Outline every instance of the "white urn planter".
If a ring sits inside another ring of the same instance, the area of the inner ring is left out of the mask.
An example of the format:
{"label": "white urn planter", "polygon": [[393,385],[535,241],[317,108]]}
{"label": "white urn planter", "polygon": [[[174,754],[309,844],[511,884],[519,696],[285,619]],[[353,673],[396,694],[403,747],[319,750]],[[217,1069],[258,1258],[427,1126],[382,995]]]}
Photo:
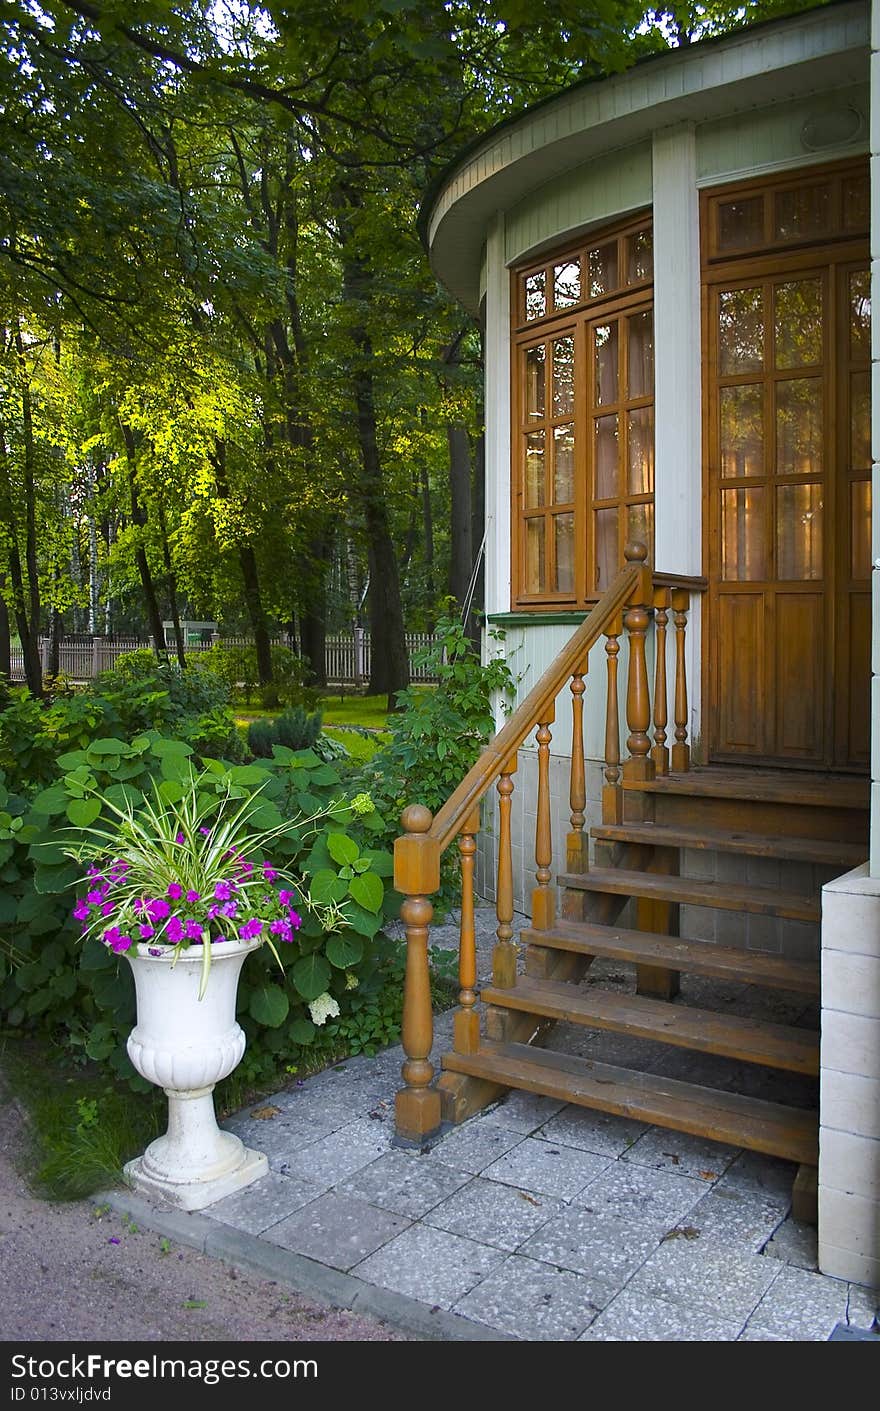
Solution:
{"label": "white urn planter", "polygon": [[246,1038],[235,1017],[237,988],[242,966],[259,941],[229,941],[212,945],[210,972],[204,996],[199,1000],[203,956],[200,945],[178,953],[171,949],[151,954],[143,943],[126,955],[132,966],[136,990],[137,1022],[127,1042],[128,1053],[139,1074],[165,1090],[169,1102],[168,1131],[125,1167],[125,1176],[135,1189],[164,1199],[185,1210],[199,1210],[253,1182],[269,1170],[266,1155],[246,1147],[236,1135],[218,1128],[212,1095],[215,1084],[234,1070],[244,1054]]}

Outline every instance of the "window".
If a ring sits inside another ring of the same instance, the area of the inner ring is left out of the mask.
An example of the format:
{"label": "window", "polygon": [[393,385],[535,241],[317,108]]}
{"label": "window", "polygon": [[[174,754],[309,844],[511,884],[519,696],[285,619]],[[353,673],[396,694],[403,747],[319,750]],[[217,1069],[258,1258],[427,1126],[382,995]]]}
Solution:
{"label": "window", "polygon": [[519,606],[582,606],[601,595],[623,562],[623,546],[632,537],[653,544],[654,378],[652,287],[652,242],[650,221],[645,218],[593,237],[588,244],[515,273],[514,358],[517,385],[514,400],[514,603]]}

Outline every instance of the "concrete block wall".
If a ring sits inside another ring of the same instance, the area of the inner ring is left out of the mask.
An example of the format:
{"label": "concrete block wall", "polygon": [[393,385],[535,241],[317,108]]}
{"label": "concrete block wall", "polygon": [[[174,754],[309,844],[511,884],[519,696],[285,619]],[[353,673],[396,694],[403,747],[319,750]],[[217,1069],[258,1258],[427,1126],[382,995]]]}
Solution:
{"label": "concrete block wall", "polygon": [[870,877],[867,863],[823,887],[819,1193],[819,1267],[823,1273],[880,1288],[880,879]]}

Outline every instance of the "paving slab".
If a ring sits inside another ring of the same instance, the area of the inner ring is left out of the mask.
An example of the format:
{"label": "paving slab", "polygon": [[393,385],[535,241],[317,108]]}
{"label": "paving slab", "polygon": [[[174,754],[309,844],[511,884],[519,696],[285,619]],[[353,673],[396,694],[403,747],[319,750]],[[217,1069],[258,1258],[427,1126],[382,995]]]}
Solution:
{"label": "paving slab", "polygon": [[338,1185],[340,1193],[355,1196],[381,1208],[415,1219],[425,1216],[471,1179],[468,1173],[450,1166],[429,1153],[414,1151],[391,1150]]}
{"label": "paving slab", "polygon": [[532,1137],[526,1137],[482,1172],[488,1179],[515,1186],[521,1189],[570,1200],[610,1164],[610,1158],[564,1146]]}
{"label": "paving slab", "polygon": [[510,1129],[529,1135],[559,1113],[567,1105],[563,1102],[543,1095],[511,1090],[492,1110],[492,1114],[499,1123]]}
{"label": "paving slab", "polygon": [[696,1230],[699,1239],[720,1241],[753,1252],[761,1251],[783,1222],[784,1212],[777,1203],[753,1192],[715,1184],[687,1215],[687,1227]]}
{"label": "paving slab", "polygon": [[780,1224],[764,1247],[763,1252],[766,1256],[782,1260],[785,1264],[813,1272],[818,1272],[818,1228],[794,1220],[789,1216]]}
{"label": "paving slab", "polygon": [[618,1295],[581,1335],[578,1341],[733,1341],[738,1339],[741,1329],[739,1321],[726,1321],[709,1310],[672,1303],[628,1288]]}
{"label": "paving slab", "polygon": [[748,1326],[787,1335],[790,1340],[828,1340],[837,1323],[845,1322],[848,1299],[848,1286],[846,1282],[832,1279],[800,1269],[783,1268],[750,1316]]}
{"label": "paving slab", "polygon": [[629,1284],[633,1294],[645,1294],[675,1303],[711,1311],[724,1321],[739,1321],[744,1325],[780,1273],[778,1262],[751,1253],[743,1254],[722,1244],[698,1240],[675,1239],[664,1242],[635,1274]]}
{"label": "paving slab", "polygon": [[866,1329],[880,1328],[880,1289],[870,1289],[864,1286],[850,1283],[849,1288],[847,1311],[847,1324]]}
{"label": "paving slab", "polygon": [[332,1268],[347,1271],[405,1229],[410,1222],[404,1218],[351,1197],[328,1192],[267,1230],[264,1236],[269,1242],[316,1260]]}
{"label": "paving slab", "polygon": [[[334,1186],[374,1160],[390,1148],[394,1132],[391,1120],[375,1120],[368,1117],[356,1119],[332,1134],[298,1150],[294,1147],[286,1161],[279,1161],[276,1168],[284,1174],[307,1181],[326,1190]],[[270,1164],[275,1164],[270,1156]]]}
{"label": "paving slab", "polygon": [[311,1202],[321,1193],[319,1187],[300,1179],[286,1176],[270,1170],[268,1174],[249,1187],[228,1196],[209,1207],[208,1214],[220,1222],[252,1234],[260,1234]]}
{"label": "paving slab", "polygon": [[520,1252],[532,1258],[585,1275],[589,1280],[593,1305],[603,1308],[620,1293],[627,1281],[657,1248],[662,1237],[662,1229],[642,1222],[622,1222],[596,1218],[593,1214],[580,1207],[572,1206],[548,1222],[525,1242]]}
{"label": "paving slab", "polygon": [[723,1174],[739,1154],[739,1149],[688,1134],[653,1126],[626,1151],[621,1158],[625,1163],[673,1171],[696,1178],[708,1183],[714,1182]]}
{"label": "paving slab", "polygon": [[574,1341],[600,1311],[592,1301],[590,1281],[576,1273],[554,1268],[514,1253],[456,1304],[455,1311],[526,1341]]}
{"label": "paving slab", "polygon": [[524,1139],[522,1132],[509,1129],[491,1115],[483,1117],[476,1117],[442,1137],[433,1148],[434,1155],[444,1163],[472,1174],[478,1174]]}
{"label": "paving slab", "polygon": [[543,1193],[539,1194],[478,1177],[431,1211],[425,1218],[427,1224],[512,1252],[520,1247],[533,1234],[564,1209],[562,1202]]}
{"label": "paving slab", "polygon": [[499,1249],[418,1223],[412,1226],[359,1264],[355,1271],[360,1279],[411,1297],[427,1304],[448,1310],[505,1258]]}
{"label": "paving slab", "polygon": [[639,1220],[668,1228],[684,1218],[706,1193],[706,1184],[695,1178],[678,1175],[651,1167],[640,1167],[619,1161],[611,1163],[579,1193],[576,1202],[598,1217],[620,1220]]}
{"label": "paving slab", "polygon": [[569,1106],[541,1126],[540,1134],[544,1139],[582,1150],[612,1157],[619,1157],[649,1130],[648,1124],[610,1114],[595,1112],[573,1106]]}

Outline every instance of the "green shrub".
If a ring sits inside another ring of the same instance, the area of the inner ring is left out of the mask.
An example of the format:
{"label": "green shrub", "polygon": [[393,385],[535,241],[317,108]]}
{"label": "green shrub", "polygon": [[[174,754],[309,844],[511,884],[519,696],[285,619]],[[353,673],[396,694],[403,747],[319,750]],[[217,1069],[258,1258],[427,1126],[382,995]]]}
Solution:
{"label": "green shrub", "polygon": [[286,709],[275,722],[275,730],[278,743],[294,750],[310,748],[314,745],[320,733],[322,721],[322,712],[307,713],[302,706]]}
{"label": "green shrub", "polygon": [[249,724],[247,732],[247,746],[252,756],[256,758],[271,758],[273,745],[277,742],[273,720],[257,719]]}
{"label": "green shrub", "polygon": [[310,669],[306,662],[283,644],[273,644],[270,648],[273,680],[270,686],[260,688],[256,652],[254,645],[226,645],[218,643],[199,655],[199,659],[215,674],[222,679],[233,696],[248,705],[259,699],[264,708],[272,708],[278,705],[304,707],[311,710],[318,704],[319,693],[308,685]]}

